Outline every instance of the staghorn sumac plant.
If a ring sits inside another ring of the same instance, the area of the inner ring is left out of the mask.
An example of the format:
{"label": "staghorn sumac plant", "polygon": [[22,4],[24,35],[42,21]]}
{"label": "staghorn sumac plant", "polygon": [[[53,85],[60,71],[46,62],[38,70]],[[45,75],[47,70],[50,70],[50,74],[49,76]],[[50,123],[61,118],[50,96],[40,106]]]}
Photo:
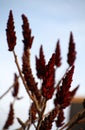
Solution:
{"label": "staghorn sumac plant", "polygon": [[[70,89],[71,87],[72,80],[75,67],[74,63],[75,63],[76,56],[75,43],[73,37],[73,33],[71,32],[70,34],[68,51],[67,58],[68,67],[65,73],[60,80],[56,83],[56,76],[55,78],[56,73],[56,69],[59,69],[62,64],[61,59],[62,61],[61,55],[60,42],[59,40],[57,41],[55,50],[51,56],[51,57],[46,65],[46,61],[43,49],[43,45],[41,45],[39,52],[39,57],[35,55],[36,67],[36,73],[37,77],[41,82],[41,87],[38,88],[38,84],[35,79],[32,73],[32,69],[30,63],[30,51],[32,47],[34,36],[31,36],[31,30],[29,24],[28,18],[23,14],[21,15],[23,24],[22,25],[23,45],[22,64],[22,68],[20,68],[16,52],[15,51],[16,40],[17,38],[14,24],[14,20],[12,10],[10,10],[7,24],[6,33],[8,46],[8,50],[12,52],[14,56],[16,65],[19,73],[19,77],[15,73],[14,83],[11,88],[13,88],[12,95],[14,99],[13,103],[11,103],[7,121],[6,122],[3,128],[3,130],[9,128],[13,123],[15,117],[14,110],[14,106],[15,100],[19,100],[18,94],[20,85],[19,86],[18,78],[22,78],[21,79],[28,95],[32,101],[31,105],[30,103],[29,114],[28,119],[24,123],[21,118],[17,118],[17,120],[21,127],[16,130],[29,130],[33,124],[35,130],[51,130],[54,122],[55,124],[55,129],[64,130],[67,126],[67,130],[72,127],[75,123],[74,124],[71,120],[68,124],[65,125],[64,118],[65,120],[64,113],[64,109],[70,105],[73,98],[79,86],[76,87],[72,90]],[[47,102],[51,99],[54,104],[54,106],[50,112],[45,113],[45,110],[47,106]],[[85,116],[82,115],[85,115],[85,111],[83,111],[81,117],[77,116],[78,117],[77,121],[78,121]]]}

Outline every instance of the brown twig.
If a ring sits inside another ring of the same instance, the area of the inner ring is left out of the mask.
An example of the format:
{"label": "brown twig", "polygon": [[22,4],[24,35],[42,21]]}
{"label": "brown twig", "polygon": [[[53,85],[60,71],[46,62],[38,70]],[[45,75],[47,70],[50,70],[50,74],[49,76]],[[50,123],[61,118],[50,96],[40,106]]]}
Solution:
{"label": "brown twig", "polygon": [[[25,126],[30,125],[31,123],[31,119],[27,119],[24,123]],[[42,115],[42,119],[48,116],[51,112],[50,110],[48,113]],[[34,122],[34,123],[39,120],[39,116],[38,118],[37,116]],[[23,130],[23,128],[21,127],[17,129],[15,130]],[[43,109],[44,111],[44,108]],[[59,111],[58,110],[58,112],[59,112]],[[32,124],[34,125],[33,123]],[[34,126],[34,127],[35,127],[36,126]]]}
{"label": "brown twig", "polygon": [[85,119],[81,119],[78,123],[78,124],[82,124],[85,123]]}
{"label": "brown twig", "polygon": [[11,86],[6,90],[8,91],[5,91],[0,97],[0,101],[7,93],[8,95],[8,93],[13,87],[13,85]]}
{"label": "brown twig", "polygon": [[7,93],[8,95],[8,93],[13,87],[16,83],[18,79],[17,79],[15,83],[14,81],[14,84],[9,87],[2,95],[1,97],[0,95],[0,101]]}
{"label": "brown twig", "polygon": [[81,119],[85,118],[85,109],[84,109],[79,112],[74,116],[73,117],[68,123],[63,126],[60,130],[64,130],[67,126],[67,129],[65,130],[70,130],[75,124],[76,126],[76,122],[77,124]]}
{"label": "brown twig", "polygon": [[17,120],[24,130],[25,130],[26,125],[24,124],[20,118],[17,118]]}
{"label": "brown twig", "polygon": [[[24,130],[24,128],[26,128],[27,125],[28,127],[29,128],[31,124],[31,120],[29,119],[27,119],[24,123],[20,120],[22,119],[17,118],[18,121],[21,126],[22,127],[15,129],[18,130]],[[38,120],[37,118],[36,121]],[[33,125],[34,125],[34,124],[33,123]],[[23,126],[24,126],[24,127],[23,128]]]}
{"label": "brown twig", "polygon": [[38,124],[36,130],[39,130],[40,127],[42,122],[44,113],[46,106],[46,99],[43,99],[42,109],[40,114],[39,115],[39,119]]}

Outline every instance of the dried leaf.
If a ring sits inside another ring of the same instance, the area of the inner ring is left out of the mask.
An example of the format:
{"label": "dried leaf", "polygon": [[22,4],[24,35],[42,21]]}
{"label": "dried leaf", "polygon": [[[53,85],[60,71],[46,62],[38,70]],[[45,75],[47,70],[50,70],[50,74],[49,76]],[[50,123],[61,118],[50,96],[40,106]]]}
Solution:
{"label": "dried leaf", "polygon": [[23,99],[23,97],[18,97],[15,99],[19,100]]}

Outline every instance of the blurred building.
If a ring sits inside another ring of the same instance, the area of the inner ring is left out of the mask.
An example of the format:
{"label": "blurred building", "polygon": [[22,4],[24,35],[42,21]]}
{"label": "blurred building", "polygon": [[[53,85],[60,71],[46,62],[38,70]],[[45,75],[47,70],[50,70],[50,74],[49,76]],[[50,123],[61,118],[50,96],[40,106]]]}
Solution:
{"label": "blurred building", "polygon": [[[72,104],[70,110],[70,119],[76,114],[83,109],[83,102],[84,98],[74,98],[72,102]],[[70,130],[85,130],[85,122],[81,122],[77,124]]]}

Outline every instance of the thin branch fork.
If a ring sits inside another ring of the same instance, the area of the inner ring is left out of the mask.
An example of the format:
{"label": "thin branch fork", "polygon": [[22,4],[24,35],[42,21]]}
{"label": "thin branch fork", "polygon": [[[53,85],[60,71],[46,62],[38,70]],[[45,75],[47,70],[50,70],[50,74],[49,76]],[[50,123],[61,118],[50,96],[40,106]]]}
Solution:
{"label": "thin branch fork", "polygon": [[42,122],[44,113],[46,106],[46,101],[47,100],[43,99],[42,110],[40,114],[39,113],[39,117],[38,124],[36,130],[39,130],[40,127]]}

